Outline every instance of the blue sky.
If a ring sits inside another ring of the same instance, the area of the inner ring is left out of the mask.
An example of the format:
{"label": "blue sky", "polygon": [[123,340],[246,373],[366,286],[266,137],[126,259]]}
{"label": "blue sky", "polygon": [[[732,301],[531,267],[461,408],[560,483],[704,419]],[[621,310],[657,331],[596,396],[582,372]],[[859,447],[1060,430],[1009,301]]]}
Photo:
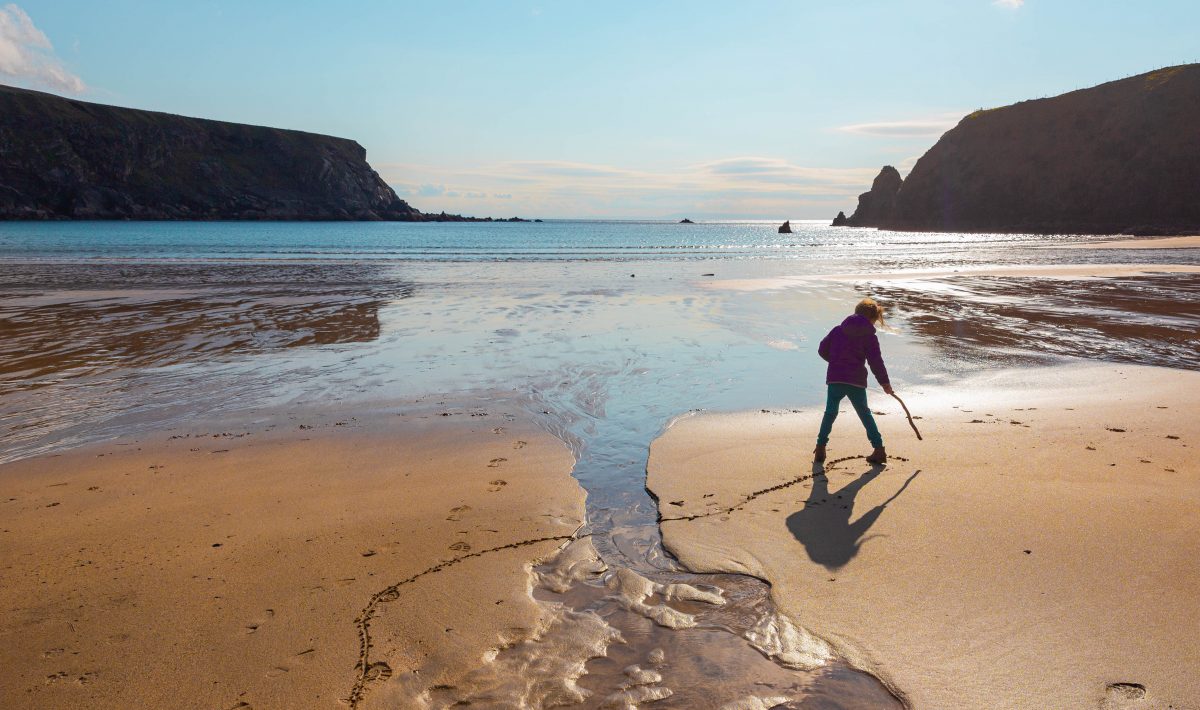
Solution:
{"label": "blue sky", "polygon": [[112,104],[352,137],[367,149],[369,161],[402,196],[422,210],[497,216],[671,218],[824,218],[851,208],[883,163],[906,169],[960,116],[975,109],[1060,93],[1173,64],[1200,61],[1200,1],[1131,3],[1106,0],[934,0],[831,2],[275,2],[24,1],[0,9],[0,81]]}

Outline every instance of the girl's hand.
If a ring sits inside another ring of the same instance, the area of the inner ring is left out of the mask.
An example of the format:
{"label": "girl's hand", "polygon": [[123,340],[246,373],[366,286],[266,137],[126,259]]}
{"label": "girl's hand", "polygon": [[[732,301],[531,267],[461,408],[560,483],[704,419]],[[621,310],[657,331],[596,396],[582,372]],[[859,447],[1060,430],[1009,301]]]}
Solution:
{"label": "girl's hand", "polygon": [[889,395],[893,395],[894,393],[893,389],[890,384],[886,384],[881,386],[885,393]]}

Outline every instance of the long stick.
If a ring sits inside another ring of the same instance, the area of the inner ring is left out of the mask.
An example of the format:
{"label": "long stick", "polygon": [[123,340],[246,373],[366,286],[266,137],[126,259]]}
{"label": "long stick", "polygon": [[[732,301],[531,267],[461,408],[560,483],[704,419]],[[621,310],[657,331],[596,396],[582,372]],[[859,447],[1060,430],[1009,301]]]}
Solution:
{"label": "long stick", "polygon": [[892,395],[901,405],[905,413],[909,423],[919,440],[923,440],[922,436],[914,422],[912,417],[902,399],[893,392]]}

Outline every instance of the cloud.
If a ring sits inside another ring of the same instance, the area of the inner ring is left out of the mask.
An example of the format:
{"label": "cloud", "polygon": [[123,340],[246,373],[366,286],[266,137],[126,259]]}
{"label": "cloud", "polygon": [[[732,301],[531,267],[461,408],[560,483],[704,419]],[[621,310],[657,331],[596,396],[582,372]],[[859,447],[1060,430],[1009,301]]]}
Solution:
{"label": "cloud", "polygon": [[380,163],[375,166],[387,182],[422,211],[460,213],[479,216],[516,214],[532,217],[602,217],[669,218],[675,215],[750,217],[828,217],[840,209],[852,209],[858,194],[868,189],[879,168],[827,168],[798,165],[779,157],[739,156],[668,168],[644,169],[566,161],[518,161],[450,167],[400,163]]}
{"label": "cloud", "polygon": [[1013,9],[1020,9],[1024,4],[1026,0],[993,0],[993,5]]}
{"label": "cloud", "polygon": [[68,71],[62,62],[55,54],[47,36],[35,26],[28,14],[15,4],[8,4],[0,8],[0,75],[23,83],[68,93],[80,93],[87,88],[80,78]]}
{"label": "cloud", "polygon": [[899,138],[937,137],[956,125],[965,113],[954,112],[913,119],[863,123],[841,126],[836,129],[843,132],[865,135]]}

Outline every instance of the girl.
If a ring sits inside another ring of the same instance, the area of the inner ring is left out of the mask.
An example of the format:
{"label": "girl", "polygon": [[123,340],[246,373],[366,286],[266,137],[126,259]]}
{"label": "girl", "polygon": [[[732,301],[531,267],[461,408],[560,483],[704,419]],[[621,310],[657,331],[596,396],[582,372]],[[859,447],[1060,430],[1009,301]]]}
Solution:
{"label": "girl", "polygon": [[827,371],[827,402],[814,453],[814,460],[822,463],[826,458],[826,446],[842,397],[848,397],[866,430],[867,436],[874,449],[866,460],[873,464],[884,464],[887,458],[882,439],[867,403],[867,370],[864,363],[868,364],[876,379],[887,394],[894,393],[882,358],[875,325],[885,327],[882,305],[867,297],[857,305],[853,314],[831,330],[818,347],[818,354],[829,363]]}

